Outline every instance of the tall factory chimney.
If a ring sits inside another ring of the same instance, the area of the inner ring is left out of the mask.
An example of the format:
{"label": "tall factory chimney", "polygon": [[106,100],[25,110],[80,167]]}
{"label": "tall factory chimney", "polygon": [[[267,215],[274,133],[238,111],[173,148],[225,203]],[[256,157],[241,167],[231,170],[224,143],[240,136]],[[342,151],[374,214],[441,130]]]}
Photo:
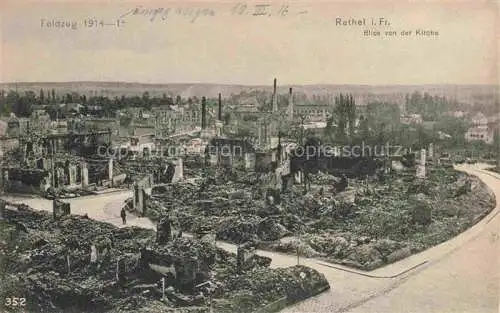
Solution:
{"label": "tall factory chimney", "polygon": [[203,96],[202,98],[202,102],[201,119],[201,128],[204,129],[206,128],[206,97]]}
{"label": "tall factory chimney", "polygon": [[274,78],[273,91],[272,100],[272,108],[273,112],[277,112],[278,110],[277,92],[277,80],[278,79]]}
{"label": "tall factory chimney", "polygon": [[221,93],[219,93],[218,96],[218,120],[221,121],[222,121],[222,102]]}
{"label": "tall factory chimney", "polygon": [[293,120],[294,112],[294,107],[293,98],[292,89],[290,86],[289,90],[288,105],[288,117],[289,121],[291,121]]}

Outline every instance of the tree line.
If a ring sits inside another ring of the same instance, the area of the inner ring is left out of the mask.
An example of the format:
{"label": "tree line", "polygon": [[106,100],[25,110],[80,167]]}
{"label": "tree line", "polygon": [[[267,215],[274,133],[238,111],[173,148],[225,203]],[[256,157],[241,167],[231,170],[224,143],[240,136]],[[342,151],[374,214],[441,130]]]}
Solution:
{"label": "tree line", "polygon": [[[175,97],[169,96],[165,93],[161,96],[150,96],[150,93],[146,91],[140,96],[117,96],[112,98],[105,96],[87,96],[74,92],[61,95],[56,93],[55,89],[45,90],[41,88],[38,94],[33,91],[28,91],[20,92],[13,90],[6,91],[1,89],[0,94],[0,115],[7,116],[13,113],[19,117],[30,117],[35,107],[42,106],[52,119],[57,117],[62,118],[71,113],[61,108],[60,104],[77,103],[83,105],[80,113],[85,115],[91,113],[100,116],[110,116],[114,115],[116,111],[134,107],[150,110],[154,107],[191,104],[197,104],[201,102],[201,98],[195,97],[182,98],[179,94]],[[212,106],[216,105],[215,99],[210,99],[207,105]]]}

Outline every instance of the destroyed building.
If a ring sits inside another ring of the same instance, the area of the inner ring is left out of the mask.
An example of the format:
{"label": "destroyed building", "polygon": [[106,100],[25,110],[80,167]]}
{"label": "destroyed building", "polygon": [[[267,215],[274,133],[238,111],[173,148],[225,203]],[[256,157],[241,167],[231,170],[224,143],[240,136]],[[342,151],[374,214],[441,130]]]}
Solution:
{"label": "destroyed building", "polygon": [[[2,186],[7,190],[41,193],[45,192],[50,188],[75,189],[86,188],[89,184],[96,183],[113,173],[108,160],[100,160],[99,164],[88,157],[97,154],[98,147],[108,145],[110,141],[110,132],[106,131],[94,132],[39,134],[33,134],[29,136],[19,136],[18,160],[8,156],[2,166],[1,178]],[[105,163],[105,168],[102,168],[103,163]]]}
{"label": "destroyed building", "polygon": [[191,105],[187,105],[181,106],[177,105],[171,106],[165,106],[153,108],[152,112],[153,116],[152,118],[155,126],[155,135],[158,137],[165,137],[177,133],[185,131],[189,131],[201,126],[201,109],[199,108],[199,104],[193,104]]}
{"label": "destroyed building", "polygon": [[229,167],[241,167],[248,170],[255,170],[255,148],[246,140],[223,138],[216,137],[211,139],[205,150],[207,164],[214,166]]}

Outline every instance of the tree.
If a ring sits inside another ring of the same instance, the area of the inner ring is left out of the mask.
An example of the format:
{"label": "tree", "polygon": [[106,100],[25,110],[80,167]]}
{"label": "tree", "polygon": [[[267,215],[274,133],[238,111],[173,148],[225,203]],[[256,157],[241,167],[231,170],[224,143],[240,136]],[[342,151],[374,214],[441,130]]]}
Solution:
{"label": "tree", "polygon": [[437,122],[435,126],[436,131],[440,131],[447,134],[451,135],[450,144],[454,146],[463,146],[465,143],[465,135],[470,125],[466,120],[449,116],[444,117]]}
{"label": "tree", "polygon": [[[377,134],[376,138],[373,138],[377,144],[385,144],[387,139],[395,138],[395,133],[399,131],[400,125],[400,107],[396,104],[381,102],[371,102],[367,104],[366,117],[366,121],[363,121],[363,127],[368,128],[373,134]],[[362,126],[360,120],[360,127]]]}
{"label": "tree", "polygon": [[19,96],[18,92],[11,90],[10,90],[7,95],[6,98],[6,103],[13,104],[18,100]]}
{"label": "tree", "polygon": [[348,125],[348,134],[350,135],[354,134],[355,130],[356,112],[355,102],[353,97],[351,93],[347,98],[346,101],[346,112]]}
{"label": "tree", "polygon": [[360,116],[358,138],[362,141],[368,142],[369,141],[371,136],[368,119],[363,116]]}
{"label": "tree", "polygon": [[430,131],[426,130],[424,127],[420,126],[418,126],[417,129],[417,135],[418,139],[417,144],[418,148],[424,148],[428,147],[429,143],[431,143],[435,140],[434,139]]}
{"label": "tree", "polygon": [[334,123],[334,118],[335,117],[331,116],[327,118],[326,125],[324,132],[324,134],[328,142],[334,142],[334,134],[336,134],[337,130],[336,126]]}
{"label": "tree", "polygon": [[424,120],[433,121],[437,120],[443,113],[447,111],[452,107],[446,98],[438,96],[433,96],[426,92],[422,95],[417,90],[410,95],[405,95],[406,103],[405,101],[407,113],[421,114]]}
{"label": "tree", "polygon": [[149,92],[147,91],[145,91],[142,96],[142,106],[147,109],[150,110],[152,106],[152,105]]}
{"label": "tree", "polygon": [[44,94],[44,93],[43,89],[40,89],[39,98],[39,103],[42,104],[43,104],[45,99]]}
{"label": "tree", "polygon": [[21,97],[17,100],[16,104],[13,109],[14,113],[19,117],[29,117],[31,114],[32,108],[31,110],[31,105],[25,97]]}
{"label": "tree", "polygon": [[229,112],[225,112],[223,118],[224,123],[225,125],[229,125],[230,124],[231,116]]}
{"label": "tree", "polygon": [[352,95],[345,95],[341,93],[339,96],[335,97],[335,106],[331,123],[332,128],[335,123],[335,136],[339,142],[344,142],[349,139],[352,134],[354,134],[356,115],[355,101]]}
{"label": "tree", "polygon": [[494,140],[493,144],[494,148],[494,151],[496,151],[496,161],[497,171],[500,171],[500,129],[497,127],[494,132]]}
{"label": "tree", "polygon": [[2,90],[0,100],[0,104],[1,108],[0,109],[0,114],[3,115],[8,115],[11,113],[12,107],[13,102],[9,102],[6,95],[4,90]]}
{"label": "tree", "polygon": [[55,89],[52,89],[51,91],[52,99],[51,99],[53,104],[57,103],[56,102],[56,100]]}

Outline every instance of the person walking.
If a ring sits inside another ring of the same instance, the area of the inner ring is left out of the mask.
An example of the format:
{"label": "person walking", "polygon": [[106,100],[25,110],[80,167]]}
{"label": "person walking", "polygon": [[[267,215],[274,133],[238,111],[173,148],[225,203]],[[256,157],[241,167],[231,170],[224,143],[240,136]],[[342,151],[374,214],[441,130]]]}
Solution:
{"label": "person walking", "polygon": [[125,208],[126,207],[122,208],[121,212],[120,216],[121,214],[122,221],[125,226],[126,222],[126,213]]}

